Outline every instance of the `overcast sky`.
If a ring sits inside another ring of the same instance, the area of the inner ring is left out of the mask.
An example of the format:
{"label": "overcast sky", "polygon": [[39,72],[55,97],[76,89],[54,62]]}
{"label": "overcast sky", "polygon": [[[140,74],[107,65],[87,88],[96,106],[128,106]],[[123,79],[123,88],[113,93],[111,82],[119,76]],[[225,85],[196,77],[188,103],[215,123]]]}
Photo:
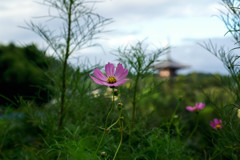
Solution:
{"label": "overcast sky", "polygon": [[[178,62],[192,66],[183,72],[189,72],[226,73],[226,71],[220,61],[197,44],[211,39],[216,43],[231,46],[230,38],[223,36],[227,31],[223,23],[218,17],[220,15],[219,10],[223,8],[220,0],[200,0],[196,1],[192,0],[105,0],[105,1],[96,5],[96,12],[107,18],[113,18],[114,22],[105,28],[113,31],[103,35],[102,46],[104,48],[104,52],[99,49],[91,49],[84,51],[83,56],[89,57],[91,62],[97,61],[101,60],[103,64],[114,59],[114,57],[109,54],[112,50],[124,45],[133,44],[137,41],[141,41],[147,38],[146,42],[160,47],[169,44],[172,46],[171,53],[171,57]],[[41,40],[38,36],[31,32],[18,27],[25,25],[25,22],[30,20],[35,16],[46,15],[47,10],[32,0],[0,0],[0,43],[6,44],[10,42],[21,44],[33,42],[41,45]],[[167,58],[163,56],[162,59]]]}

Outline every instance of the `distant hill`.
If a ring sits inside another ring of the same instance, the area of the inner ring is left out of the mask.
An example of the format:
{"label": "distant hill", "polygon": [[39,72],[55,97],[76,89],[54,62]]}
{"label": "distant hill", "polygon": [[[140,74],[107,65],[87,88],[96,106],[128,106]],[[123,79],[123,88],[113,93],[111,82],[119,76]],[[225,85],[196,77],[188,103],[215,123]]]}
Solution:
{"label": "distant hill", "polygon": [[51,82],[46,73],[51,69],[55,69],[57,64],[59,67],[59,62],[53,58],[46,56],[44,52],[40,50],[34,45],[29,45],[22,47],[17,46],[13,44],[10,44],[6,46],[0,44],[0,104],[14,104],[18,103],[21,98],[25,100],[30,100],[34,101],[38,103],[44,103],[48,102],[51,98],[53,94],[53,90],[51,90]]}

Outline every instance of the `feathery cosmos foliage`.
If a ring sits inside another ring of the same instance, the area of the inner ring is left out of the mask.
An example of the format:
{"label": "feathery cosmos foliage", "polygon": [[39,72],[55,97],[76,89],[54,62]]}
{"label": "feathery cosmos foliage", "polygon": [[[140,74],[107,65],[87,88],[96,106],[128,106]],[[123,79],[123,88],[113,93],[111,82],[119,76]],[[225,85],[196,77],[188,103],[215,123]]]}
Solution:
{"label": "feathery cosmos foliage", "polygon": [[[16,160],[33,159],[50,160],[54,159],[63,160],[69,159],[76,160],[98,160],[102,159],[137,160],[167,160],[192,159],[196,160],[207,159],[215,160],[230,159],[236,160],[240,158],[240,142],[239,138],[240,122],[237,114],[240,108],[240,86],[239,55],[234,51],[238,51],[240,45],[239,39],[240,3],[236,0],[222,0],[229,11],[226,24],[231,22],[229,30],[236,40],[236,47],[227,53],[223,50],[214,52],[220,55],[230,74],[226,76],[215,75],[228,80],[221,84],[210,75],[193,73],[188,75],[178,75],[174,80],[164,82],[153,74],[152,65],[167,48],[149,51],[142,42],[118,50],[118,58],[120,63],[115,67],[109,62],[105,67],[106,74],[98,69],[94,70],[90,79],[89,75],[95,67],[83,69],[90,64],[78,66],[78,68],[70,67],[68,61],[70,56],[80,49],[94,45],[90,41],[96,39],[95,35],[102,31],[106,21],[93,12],[92,7],[88,8],[84,0],[45,0],[44,2],[59,11],[50,13],[60,13],[58,16],[64,27],[51,31],[47,28],[30,23],[29,27],[39,34],[48,44],[51,49],[59,58],[61,66],[55,65],[52,79],[54,92],[53,99],[46,105],[20,99],[21,104],[17,110],[13,109],[8,106],[11,110],[0,108],[0,159],[12,159]],[[209,106],[205,108],[203,103],[198,103],[194,106],[188,106],[191,113],[186,111],[187,104],[192,104],[196,102],[204,102]],[[208,91],[214,94],[209,98],[201,93]],[[11,58],[6,55],[7,64],[12,63]],[[112,97],[108,94],[109,86],[112,91]],[[50,20],[56,20],[56,16],[50,16]],[[99,94],[92,94],[97,90]],[[209,124],[214,117],[220,118],[215,119]],[[128,74],[129,80],[125,79]],[[62,26],[57,24],[56,28]],[[78,21],[81,15],[82,19]]]}
{"label": "feathery cosmos foliage", "polygon": [[[67,84],[67,76],[66,76],[69,57],[74,53],[84,48],[95,46],[96,44],[92,43],[92,41],[100,37],[96,36],[103,32],[103,27],[108,24],[109,24],[110,20],[105,18],[94,12],[94,7],[95,2],[84,0],[44,0],[42,4],[49,7],[51,11],[57,11],[55,15],[50,12],[47,16],[43,16],[48,19],[46,20],[44,25],[32,22],[28,23],[26,28],[31,30],[36,33],[45,41],[48,46],[59,59],[62,63],[62,73],[61,84],[57,86],[60,88],[60,99],[59,128],[62,128],[66,110],[66,95],[66,91],[69,84]],[[51,28],[50,25],[47,25],[50,21],[56,23],[61,23],[58,28]]]}

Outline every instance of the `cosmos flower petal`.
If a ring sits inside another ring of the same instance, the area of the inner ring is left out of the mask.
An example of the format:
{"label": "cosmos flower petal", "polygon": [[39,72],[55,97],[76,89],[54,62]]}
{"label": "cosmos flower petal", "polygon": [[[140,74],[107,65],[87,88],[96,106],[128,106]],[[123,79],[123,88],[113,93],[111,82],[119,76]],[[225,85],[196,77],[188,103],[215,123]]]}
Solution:
{"label": "cosmos flower petal", "polygon": [[120,74],[124,71],[123,65],[120,63],[118,63],[115,73],[115,77],[118,78]]}
{"label": "cosmos flower petal", "polygon": [[107,62],[109,63],[105,65],[105,70],[107,77],[111,76],[112,78],[114,76],[114,72],[115,68],[114,65],[109,62]]}
{"label": "cosmos flower petal", "polygon": [[100,80],[90,75],[90,76],[94,81],[95,83],[100,85],[104,85],[103,81]]}
{"label": "cosmos flower petal", "polygon": [[214,117],[213,121],[210,121],[210,126],[214,129],[221,129],[223,127],[222,124],[222,120],[215,118]]}
{"label": "cosmos flower petal", "polygon": [[201,110],[205,107],[205,104],[201,102],[199,103],[198,104],[198,109]]}
{"label": "cosmos flower petal", "polygon": [[[105,66],[105,70],[107,77],[98,69],[95,69],[93,74],[94,74],[95,77],[94,77],[90,75],[90,76],[94,81],[96,84],[108,86],[108,87],[117,86],[124,84],[128,79],[124,79],[127,75],[128,74],[128,70],[124,68],[123,67],[121,63],[119,63],[115,72],[115,68],[113,64],[109,62]],[[117,76],[117,77],[115,76],[116,74]]]}
{"label": "cosmos flower petal", "polygon": [[115,83],[115,86],[119,86],[123,84],[128,80],[130,79],[122,79],[124,80],[118,81]]}
{"label": "cosmos flower petal", "polygon": [[194,107],[190,106],[187,106],[186,109],[187,110],[191,112],[196,111],[197,112],[201,110],[205,107],[205,104],[201,102],[200,103],[196,103]]}
{"label": "cosmos flower petal", "polygon": [[215,128],[213,127],[215,127],[214,122],[211,121],[210,123],[211,127]]}
{"label": "cosmos flower petal", "polygon": [[115,85],[113,84],[111,84],[106,82],[102,82],[102,86],[103,85],[110,87]]}
{"label": "cosmos flower petal", "polygon": [[116,87],[119,86],[123,84],[128,80],[130,79],[125,79],[121,81],[119,81],[117,82],[112,84],[105,82],[103,82],[103,85],[105,85],[109,87],[114,87],[112,86]]}
{"label": "cosmos flower petal", "polygon": [[101,69],[96,68],[98,69],[95,69],[93,73],[95,76],[97,78],[103,81],[107,81],[107,77],[99,70]]}
{"label": "cosmos flower petal", "polygon": [[215,118],[214,121],[215,124],[219,124],[219,122],[217,118]]}
{"label": "cosmos flower petal", "polygon": [[124,77],[125,79],[128,74],[128,70],[127,69],[123,69],[122,72],[117,75],[116,74],[116,79],[120,81],[124,79]]}
{"label": "cosmos flower petal", "polygon": [[187,110],[191,112],[195,111],[196,108],[195,107],[187,106],[186,109]]}

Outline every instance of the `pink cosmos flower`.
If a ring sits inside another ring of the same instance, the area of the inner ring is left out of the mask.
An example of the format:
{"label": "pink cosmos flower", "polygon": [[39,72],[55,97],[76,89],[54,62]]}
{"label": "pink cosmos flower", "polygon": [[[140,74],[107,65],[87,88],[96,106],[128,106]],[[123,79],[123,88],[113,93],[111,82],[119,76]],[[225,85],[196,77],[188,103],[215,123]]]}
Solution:
{"label": "pink cosmos flower", "polygon": [[106,77],[98,68],[93,71],[93,74],[96,76],[94,77],[90,75],[90,76],[94,81],[96,84],[103,85],[110,87],[114,87],[119,86],[125,83],[125,82],[130,79],[125,79],[128,74],[128,71],[125,67],[124,69],[121,63],[118,63],[116,70],[116,72],[114,65],[109,62],[105,66]]}
{"label": "pink cosmos flower", "polygon": [[210,122],[210,126],[214,129],[221,129],[222,127],[222,120],[215,118],[214,120]]}
{"label": "pink cosmos flower", "polygon": [[195,103],[197,104],[193,107],[191,106],[187,106],[186,109],[187,110],[191,112],[202,110],[205,106],[205,104],[201,102],[199,103]]}

